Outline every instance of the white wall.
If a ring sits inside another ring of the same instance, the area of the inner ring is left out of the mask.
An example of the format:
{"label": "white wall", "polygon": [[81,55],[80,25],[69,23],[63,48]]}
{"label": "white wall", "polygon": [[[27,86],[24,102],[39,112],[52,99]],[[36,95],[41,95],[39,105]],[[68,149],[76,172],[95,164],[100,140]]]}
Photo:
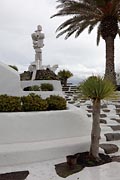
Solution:
{"label": "white wall", "polygon": [[[9,165],[13,165],[23,163],[27,163],[46,160],[51,159],[62,157],[70,153],[75,153],[80,150],[87,150],[89,145],[89,141],[88,136],[90,137],[91,123],[87,116],[85,116],[81,109],[77,110],[74,107],[74,110],[54,111],[36,112],[4,113],[0,113],[0,166]],[[31,92],[26,92],[21,90],[19,76],[18,72],[4,64],[0,63],[0,94],[4,94],[21,96],[26,95]],[[54,83],[55,91],[47,92],[34,92],[39,93],[44,97],[51,95],[49,94],[54,94],[64,96],[61,90],[60,81],[53,81],[52,84]],[[47,80],[43,82],[48,82]]]}
{"label": "white wall", "polygon": [[55,111],[35,112],[30,112],[10,113],[0,113],[0,144],[12,143],[29,142],[38,141],[49,140],[65,138],[78,137],[82,137],[90,135],[91,123],[88,118],[88,117],[83,114],[82,110],[76,111],[78,110],[65,110],[63,111]]}
{"label": "white wall", "polygon": [[0,166],[9,166],[13,165],[37,162],[64,157],[70,154],[74,154],[79,152],[88,151],[90,147],[90,140],[91,122],[82,109],[78,109],[74,107],[74,110],[55,111],[43,112],[36,112],[4,113],[0,113]]}
{"label": "white wall", "polygon": [[48,83],[53,85],[54,90],[52,91],[23,91],[22,94],[23,95],[28,95],[30,93],[35,93],[39,95],[42,95],[40,96],[44,99],[50,96],[51,95],[58,95],[64,97],[64,93],[62,91],[62,87],[60,81],[56,80],[36,80],[32,81],[32,80],[30,81],[21,81],[21,86],[23,90],[25,87],[27,87],[36,85],[40,86],[40,84],[44,83]]}
{"label": "white wall", "polygon": [[19,96],[22,92],[22,90],[20,86],[20,78],[18,72],[12,68],[5,64],[1,62],[0,63],[0,94],[16,95],[18,95]]}
{"label": "white wall", "polygon": [[[20,77],[18,72],[12,68],[5,64],[1,62],[0,63],[0,94],[5,94],[15,96],[24,96],[29,94],[30,93],[35,93],[39,95],[43,98],[49,97],[51,95],[57,95],[65,97],[64,96],[62,90],[61,84],[60,81],[56,80],[52,80],[30,81],[21,81],[20,83]],[[53,84],[54,90],[54,91],[36,91],[23,91],[24,87],[35,85],[40,85],[42,83],[49,83]]]}
{"label": "white wall", "polygon": [[23,90],[25,87],[36,85],[40,86],[40,84],[44,83],[48,83],[53,85],[54,89],[54,91],[62,91],[62,87],[60,81],[58,80],[36,80],[32,81],[33,80],[29,81],[21,81],[21,86]]}

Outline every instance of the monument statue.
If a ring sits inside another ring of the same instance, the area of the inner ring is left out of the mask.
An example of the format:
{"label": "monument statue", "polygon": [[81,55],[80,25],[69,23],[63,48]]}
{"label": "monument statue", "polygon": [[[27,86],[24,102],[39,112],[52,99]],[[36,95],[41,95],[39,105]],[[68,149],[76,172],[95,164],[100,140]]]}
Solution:
{"label": "monument statue", "polygon": [[39,25],[38,24],[37,29],[34,33],[33,32],[31,36],[33,41],[33,47],[35,50],[35,58],[36,70],[40,70],[42,67],[42,51],[41,47],[42,49],[44,45],[43,42],[44,37],[45,39],[44,33],[40,32],[42,31],[42,27],[43,26]]}
{"label": "monument statue", "polygon": [[35,61],[31,62],[31,63],[28,68],[28,71],[32,72],[32,80],[35,80],[36,74],[38,69],[39,70],[44,70],[48,69],[54,72],[55,72],[58,67],[58,65],[56,64],[51,67],[50,65],[42,65],[42,49],[44,46],[44,45],[43,41],[45,37],[43,32],[42,34],[42,27],[43,26],[39,25],[37,26],[37,30],[35,30],[35,32],[31,34],[32,39],[33,43],[33,47],[35,51]]}

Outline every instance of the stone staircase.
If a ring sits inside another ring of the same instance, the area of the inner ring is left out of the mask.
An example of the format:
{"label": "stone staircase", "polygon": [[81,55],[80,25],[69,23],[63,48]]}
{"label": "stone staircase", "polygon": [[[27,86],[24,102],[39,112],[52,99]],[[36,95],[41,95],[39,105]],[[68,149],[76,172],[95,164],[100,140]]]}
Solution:
{"label": "stone staircase", "polygon": [[73,104],[78,98],[79,91],[77,89],[77,85],[73,85],[72,83],[68,83],[67,86],[62,86],[62,91],[64,92],[66,100],[68,101],[66,102]]}

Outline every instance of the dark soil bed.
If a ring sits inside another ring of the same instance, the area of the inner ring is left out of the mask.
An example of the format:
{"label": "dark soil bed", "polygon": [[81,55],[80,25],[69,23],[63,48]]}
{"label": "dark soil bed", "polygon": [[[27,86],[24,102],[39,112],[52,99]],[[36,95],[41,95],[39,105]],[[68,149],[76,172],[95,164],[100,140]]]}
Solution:
{"label": "dark soil bed", "polygon": [[69,162],[65,162],[55,165],[56,173],[61,177],[66,178],[68,176],[78,172],[82,170],[83,168],[88,167],[103,165],[103,164],[112,162],[112,158],[108,155],[100,153],[99,154],[100,160],[98,161],[89,156],[89,152],[81,152],[83,153],[78,153],[72,156],[74,161],[73,164]]}
{"label": "dark soil bed", "polygon": [[0,174],[0,180],[25,180],[29,174],[29,171],[16,171],[18,172],[13,172],[2,174]]}

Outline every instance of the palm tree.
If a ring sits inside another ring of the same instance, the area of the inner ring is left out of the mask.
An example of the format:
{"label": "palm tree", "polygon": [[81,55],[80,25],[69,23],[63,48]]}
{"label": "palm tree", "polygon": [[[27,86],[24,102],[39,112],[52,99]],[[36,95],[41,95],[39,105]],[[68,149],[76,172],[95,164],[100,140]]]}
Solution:
{"label": "palm tree", "polygon": [[116,83],[116,77],[114,65],[114,40],[117,34],[120,36],[120,30],[118,25],[120,22],[120,0],[59,0],[57,1],[61,3],[56,7],[60,10],[54,15],[51,17],[60,16],[64,16],[71,15],[71,18],[67,20],[63,23],[57,28],[57,32],[59,32],[57,36],[58,37],[66,33],[65,39],[69,38],[73,33],[75,33],[75,37],[78,37],[87,27],[88,29],[88,33],[90,33],[94,28],[97,24],[97,45],[99,44],[100,38],[101,37],[105,40],[106,48],[106,63],[105,74],[105,78],[112,81],[115,85]]}
{"label": "palm tree", "polygon": [[94,157],[95,159],[99,160],[99,149],[100,131],[100,112],[101,100],[107,98],[109,98],[114,93],[115,87],[111,82],[98,76],[91,76],[80,85],[79,88],[82,94],[86,97],[92,100],[93,106],[93,110],[92,115],[93,119],[91,135],[91,139],[90,152],[89,151],[90,156]]}
{"label": "palm tree", "polygon": [[61,81],[61,83],[65,86],[67,86],[67,82],[68,78],[72,77],[74,75],[68,70],[63,70],[65,69],[61,70],[58,72],[58,76]]}

